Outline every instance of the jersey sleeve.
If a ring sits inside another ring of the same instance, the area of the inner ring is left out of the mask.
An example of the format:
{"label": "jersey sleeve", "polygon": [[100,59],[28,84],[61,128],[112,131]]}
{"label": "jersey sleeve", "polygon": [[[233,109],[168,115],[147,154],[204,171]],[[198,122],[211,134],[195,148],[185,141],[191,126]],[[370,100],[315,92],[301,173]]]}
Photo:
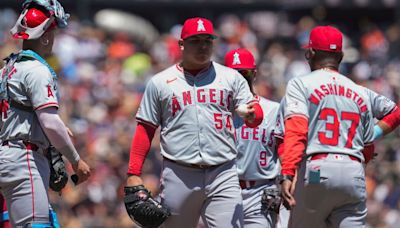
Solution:
{"label": "jersey sleeve", "polygon": [[153,80],[150,80],[147,84],[143,97],[140,104],[138,112],[136,116],[137,121],[145,124],[149,124],[155,127],[159,126],[161,122],[161,103],[159,97],[159,91],[156,86]]}
{"label": "jersey sleeve", "polygon": [[364,121],[363,119],[364,135],[364,145],[372,143],[374,139],[374,117],[372,116],[372,112],[365,112],[364,117],[363,115]]}
{"label": "jersey sleeve", "polygon": [[49,70],[45,66],[41,66],[33,69],[29,72],[25,78],[24,86],[27,92],[28,97],[29,97],[34,110],[39,110],[48,107],[53,106],[58,108],[57,89],[56,81],[53,77]]}
{"label": "jersey sleeve", "polygon": [[240,105],[250,103],[248,102],[254,101],[256,100],[251,92],[248,84],[244,77],[237,72],[236,72],[234,76],[235,76],[234,93],[234,99],[235,109]]}
{"label": "jersey sleeve", "polygon": [[284,100],[285,104],[284,113],[284,119],[286,119],[292,116],[302,116],[307,118],[308,120],[309,116],[306,97],[305,93],[305,90],[299,80],[290,80],[287,86],[286,92]]}
{"label": "jersey sleeve", "polygon": [[371,102],[371,109],[374,118],[381,119],[391,112],[396,106],[396,105],[393,101],[388,98],[373,91],[367,88],[365,88]]}

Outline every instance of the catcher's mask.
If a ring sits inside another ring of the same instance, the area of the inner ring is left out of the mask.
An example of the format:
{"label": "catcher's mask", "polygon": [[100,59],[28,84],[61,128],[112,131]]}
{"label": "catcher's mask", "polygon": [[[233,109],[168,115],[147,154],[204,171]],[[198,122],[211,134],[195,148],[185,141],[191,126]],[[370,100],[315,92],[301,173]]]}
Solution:
{"label": "catcher's mask", "polygon": [[26,0],[23,4],[23,10],[18,19],[16,23],[10,32],[14,38],[27,40],[36,39],[40,38],[44,33],[52,29],[56,28],[65,28],[67,25],[67,19],[69,18],[69,14],[66,14],[63,8],[60,3],[56,0]]}

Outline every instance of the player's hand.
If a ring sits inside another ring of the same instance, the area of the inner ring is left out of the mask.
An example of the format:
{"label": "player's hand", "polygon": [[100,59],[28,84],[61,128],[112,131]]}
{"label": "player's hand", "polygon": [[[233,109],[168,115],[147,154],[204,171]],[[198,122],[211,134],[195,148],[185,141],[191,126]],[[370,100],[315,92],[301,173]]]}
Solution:
{"label": "player's hand", "polygon": [[77,183],[74,183],[77,185],[85,181],[89,178],[91,173],[90,169],[91,168],[87,165],[88,164],[81,159],[78,162],[78,163],[72,165],[72,167],[75,173],[78,177],[78,179]]}
{"label": "player's hand", "polygon": [[293,195],[294,189],[294,184],[292,181],[288,180],[284,180],[281,184],[282,192],[283,203],[286,208],[286,209],[291,210],[296,204],[296,202]]}
{"label": "player's hand", "polygon": [[128,176],[126,183],[126,186],[134,186],[143,185],[143,181],[140,176],[133,175],[129,175],[131,176]]}
{"label": "player's hand", "polygon": [[255,103],[253,102],[249,104],[243,104],[238,106],[235,111],[236,111],[238,115],[246,121],[251,122],[253,122],[255,119],[255,111],[254,107],[253,107]]}

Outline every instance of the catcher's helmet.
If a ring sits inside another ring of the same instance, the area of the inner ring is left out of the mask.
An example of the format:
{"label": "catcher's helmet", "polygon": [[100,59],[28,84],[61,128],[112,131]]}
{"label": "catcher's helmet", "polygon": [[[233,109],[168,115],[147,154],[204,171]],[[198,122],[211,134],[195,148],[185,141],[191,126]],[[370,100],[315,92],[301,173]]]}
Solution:
{"label": "catcher's helmet", "polygon": [[10,32],[14,38],[23,39],[37,39],[43,35],[46,32],[54,28],[58,27],[62,28],[66,27],[69,15],[65,13],[63,8],[58,1],[54,0],[27,0],[23,5],[24,8],[16,23]]}

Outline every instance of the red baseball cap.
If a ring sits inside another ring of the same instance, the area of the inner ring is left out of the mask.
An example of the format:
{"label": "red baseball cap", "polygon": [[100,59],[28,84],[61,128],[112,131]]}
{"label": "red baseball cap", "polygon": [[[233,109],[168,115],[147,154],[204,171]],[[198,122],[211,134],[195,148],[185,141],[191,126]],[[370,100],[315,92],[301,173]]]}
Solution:
{"label": "red baseball cap", "polygon": [[238,49],[232,50],[228,52],[225,56],[225,66],[235,69],[254,69],[256,68],[255,59],[251,52],[244,48],[240,48]]}
{"label": "red baseball cap", "polygon": [[342,50],[342,33],[337,29],[333,27],[329,26],[318,26],[311,30],[311,31],[308,45],[306,45],[302,48],[312,48],[312,49],[325,51],[332,52],[341,52]]}
{"label": "red baseball cap", "polygon": [[183,25],[181,33],[181,39],[185,39],[189,37],[202,34],[206,34],[211,35],[214,39],[218,37],[214,34],[214,30],[212,22],[207,19],[198,17],[195,18],[191,18],[186,20]]}

